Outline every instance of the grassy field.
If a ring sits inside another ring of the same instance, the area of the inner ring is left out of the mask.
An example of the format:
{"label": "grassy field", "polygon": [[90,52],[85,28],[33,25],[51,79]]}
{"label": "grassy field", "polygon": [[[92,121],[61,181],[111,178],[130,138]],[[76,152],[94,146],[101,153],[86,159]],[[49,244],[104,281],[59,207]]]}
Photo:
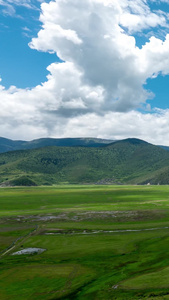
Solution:
{"label": "grassy field", "polygon": [[[78,186],[63,186],[19,188],[0,188],[0,300],[73,299],[113,299],[126,300],[153,299],[158,300],[169,299],[169,186]],[[17,251],[29,248],[41,248],[45,250],[42,254],[11,255]]]}

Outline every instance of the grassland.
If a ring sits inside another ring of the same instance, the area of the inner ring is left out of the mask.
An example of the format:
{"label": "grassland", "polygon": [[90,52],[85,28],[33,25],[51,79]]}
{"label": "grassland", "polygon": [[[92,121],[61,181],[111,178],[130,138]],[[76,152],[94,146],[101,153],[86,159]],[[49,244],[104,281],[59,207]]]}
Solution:
{"label": "grassland", "polygon": [[[64,186],[17,188],[0,188],[0,300],[73,299],[115,299],[124,300],[153,299],[158,300],[169,299],[169,186],[78,186]],[[26,248],[41,248],[46,250],[42,254],[10,255],[15,252]]]}

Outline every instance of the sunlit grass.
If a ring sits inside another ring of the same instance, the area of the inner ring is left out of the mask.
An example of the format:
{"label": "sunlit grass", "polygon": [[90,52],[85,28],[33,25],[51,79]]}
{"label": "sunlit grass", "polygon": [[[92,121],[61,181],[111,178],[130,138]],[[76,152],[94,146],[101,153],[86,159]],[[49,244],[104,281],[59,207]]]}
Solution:
{"label": "sunlit grass", "polygon": [[[169,294],[169,283],[168,279],[169,271],[169,186],[57,186],[55,187],[13,188],[0,189],[0,250],[4,254],[0,259],[0,299],[4,300],[69,299],[87,299],[91,300],[108,299],[130,300],[149,299],[161,300],[167,298]],[[46,249],[42,254],[16,256],[10,254],[18,250],[31,247]],[[6,250],[17,238],[21,238],[15,243],[15,248],[5,254]],[[62,234],[46,235],[46,233],[55,233],[57,228],[61,230]],[[53,216],[58,218],[43,220],[42,216]],[[86,230],[101,230],[97,233],[86,233]],[[103,232],[107,230],[115,230],[118,232]],[[72,230],[81,230],[75,235]]]}

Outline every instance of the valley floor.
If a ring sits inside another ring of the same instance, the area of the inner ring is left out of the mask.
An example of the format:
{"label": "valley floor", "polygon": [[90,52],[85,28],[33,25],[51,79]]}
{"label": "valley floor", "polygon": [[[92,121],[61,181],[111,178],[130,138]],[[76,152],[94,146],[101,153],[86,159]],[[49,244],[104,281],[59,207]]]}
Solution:
{"label": "valley floor", "polygon": [[75,186],[36,187],[24,188],[0,188],[0,299],[5,300],[82,299],[117,299],[122,300],[153,299],[158,300],[169,299],[169,186]]}

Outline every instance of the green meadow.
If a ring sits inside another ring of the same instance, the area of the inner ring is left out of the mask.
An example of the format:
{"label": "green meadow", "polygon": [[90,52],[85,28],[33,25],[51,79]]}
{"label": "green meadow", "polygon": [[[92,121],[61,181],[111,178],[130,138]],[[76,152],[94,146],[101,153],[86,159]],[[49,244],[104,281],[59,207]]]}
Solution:
{"label": "green meadow", "polygon": [[[169,299],[169,186],[130,186],[65,185],[61,186],[39,187],[0,188],[0,299],[7,300],[85,299],[113,299],[126,300],[153,299],[158,300]],[[37,248],[44,249],[42,253],[35,252],[19,255],[14,254],[18,251]]]}

